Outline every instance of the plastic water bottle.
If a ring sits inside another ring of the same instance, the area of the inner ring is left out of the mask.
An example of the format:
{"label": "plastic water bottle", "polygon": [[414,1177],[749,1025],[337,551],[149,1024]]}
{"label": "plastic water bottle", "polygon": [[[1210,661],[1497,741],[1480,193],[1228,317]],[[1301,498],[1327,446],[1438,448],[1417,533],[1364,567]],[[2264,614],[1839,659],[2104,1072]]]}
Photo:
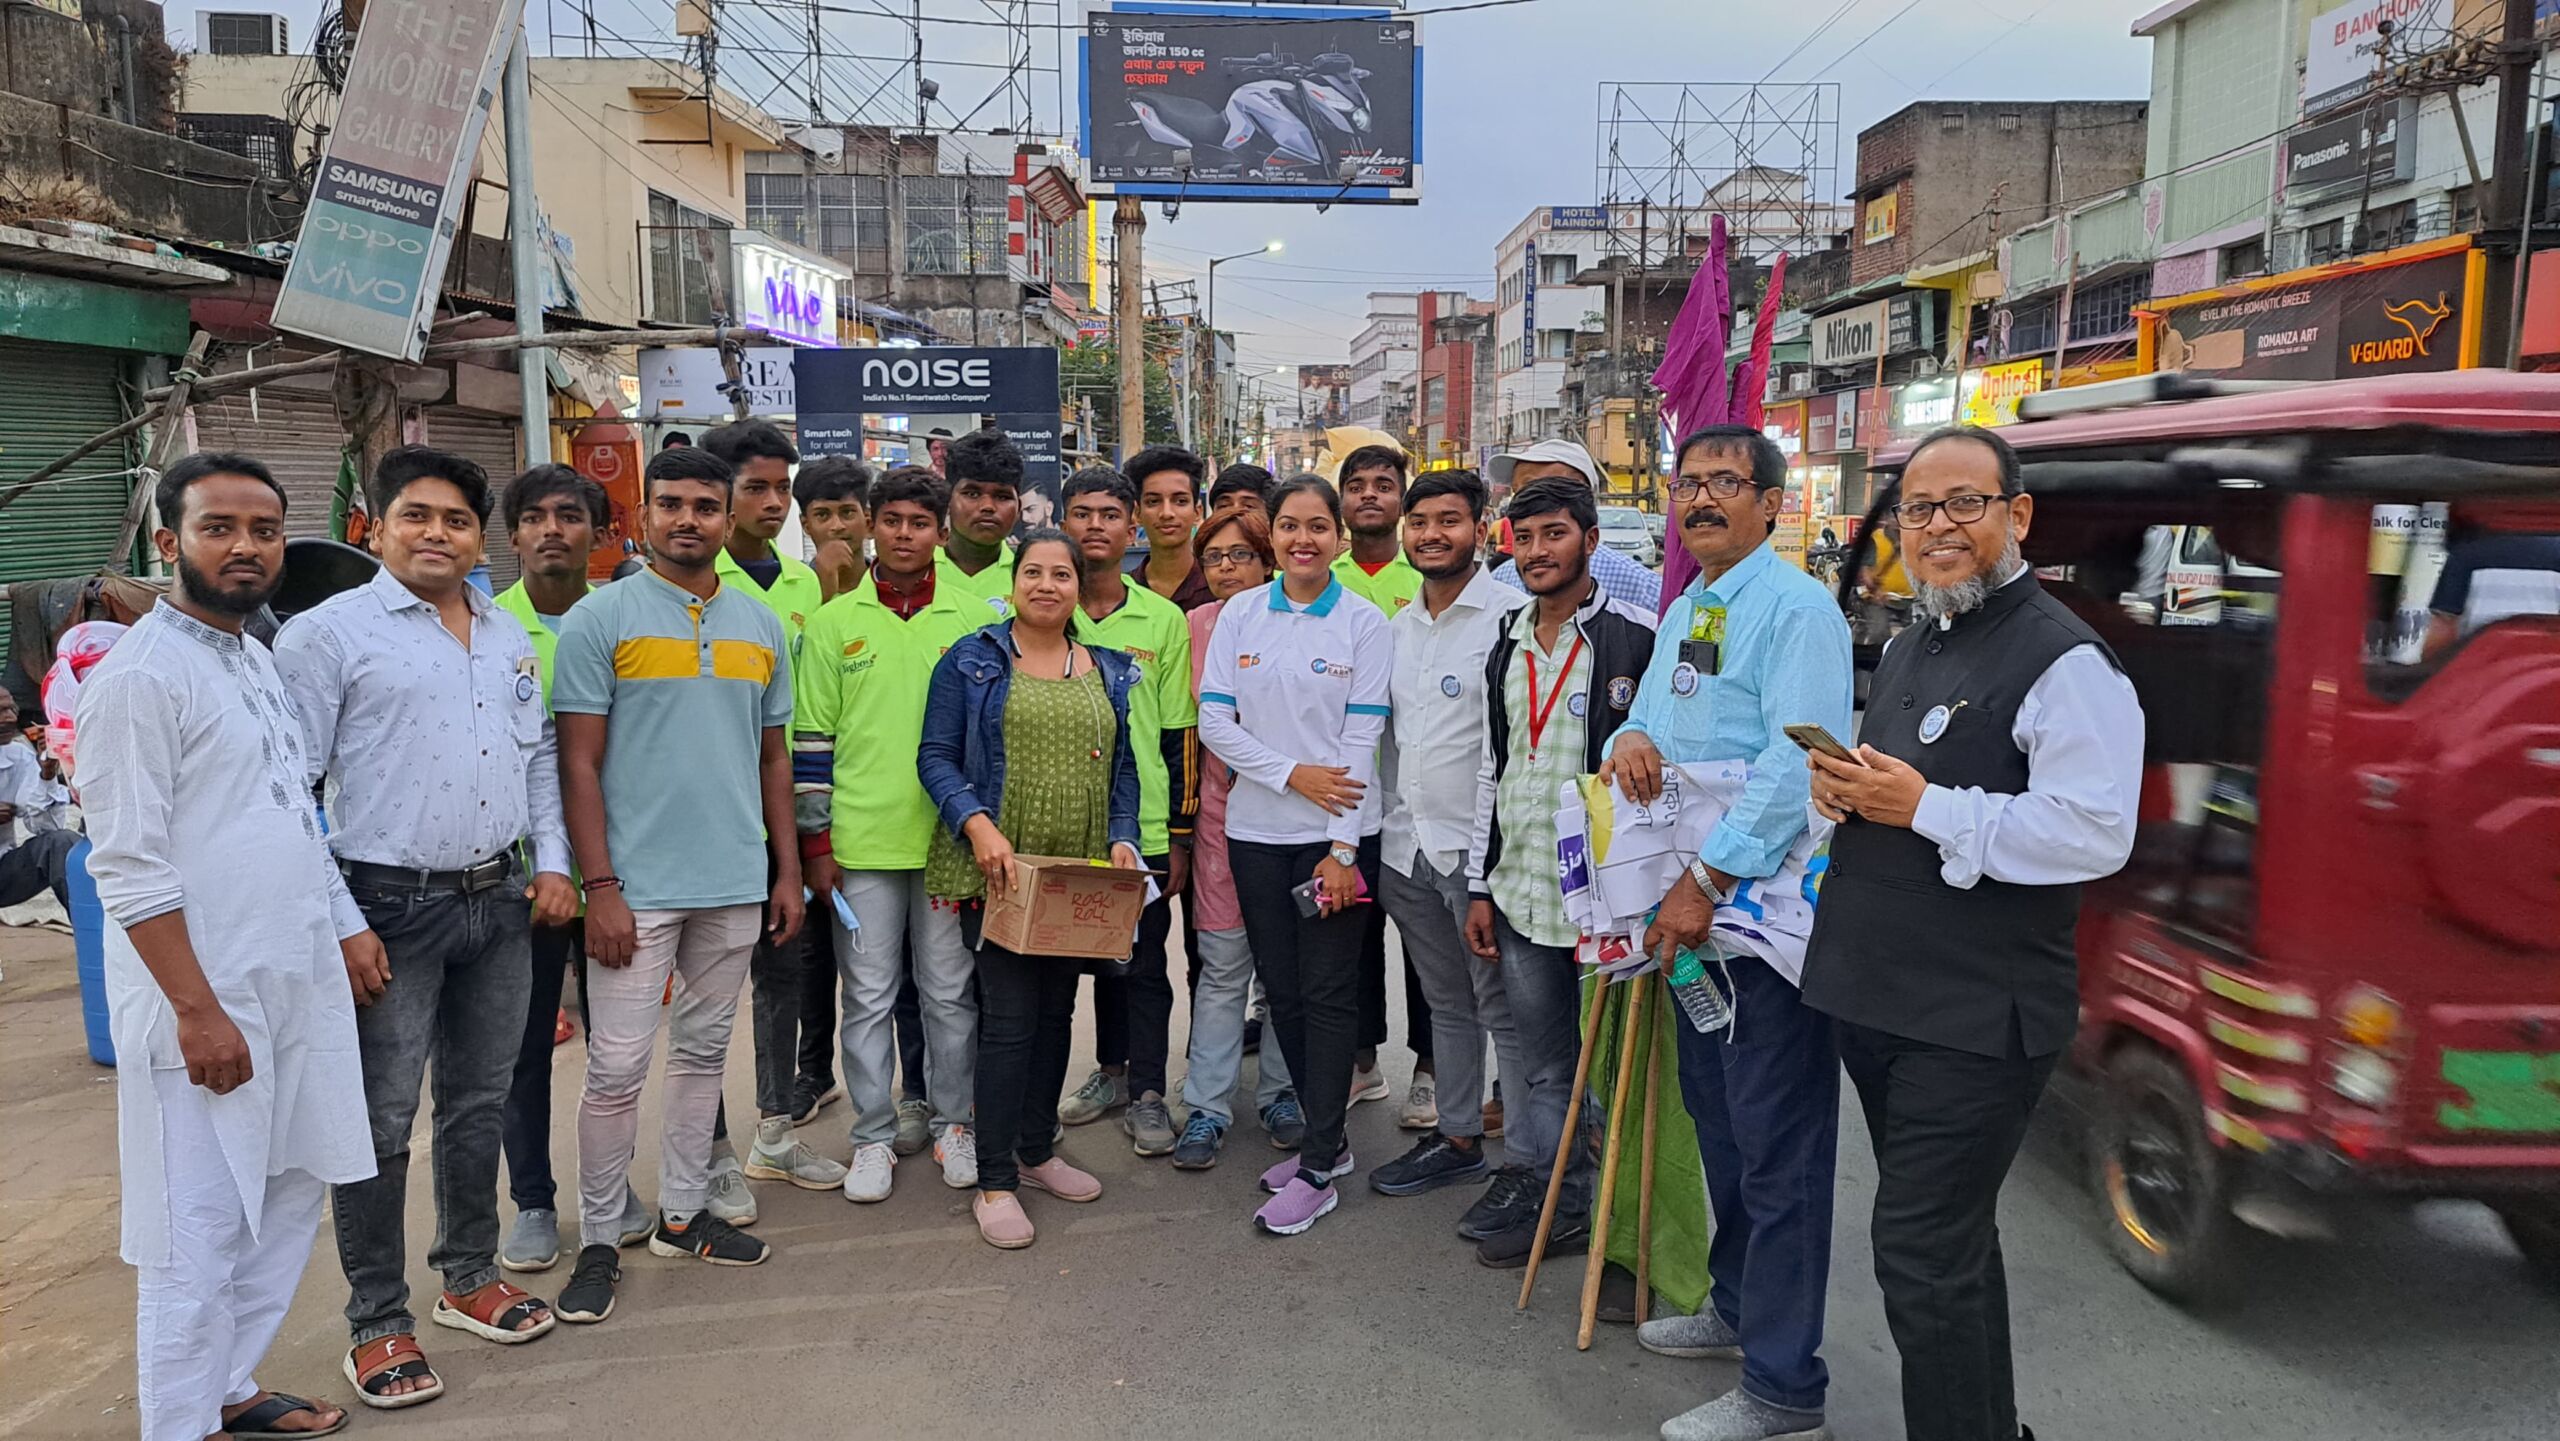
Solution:
{"label": "plastic water bottle", "polygon": [[1676,953],[1668,978],[1671,993],[1694,1029],[1703,1034],[1713,1033],[1731,1026],[1734,1014],[1730,1001],[1708,973],[1705,959],[1692,949],[1684,946]]}

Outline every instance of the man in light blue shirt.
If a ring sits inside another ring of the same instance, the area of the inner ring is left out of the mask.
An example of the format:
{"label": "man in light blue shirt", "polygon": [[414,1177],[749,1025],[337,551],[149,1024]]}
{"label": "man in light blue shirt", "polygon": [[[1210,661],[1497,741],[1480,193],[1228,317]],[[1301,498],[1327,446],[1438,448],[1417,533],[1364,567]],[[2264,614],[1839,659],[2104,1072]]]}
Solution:
{"label": "man in light blue shirt", "polygon": [[[1751,912],[1753,885],[1776,873],[1808,825],[1809,772],[1783,726],[1814,723],[1845,739],[1854,702],[1850,639],[1841,613],[1818,581],[1779,560],[1769,542],[1787,477],[1783,454],[1754,427],[1718,425],[1696,432],[1681,445],[1673,491],[1675,532],[1702,572],[1666,610],[1653,657],[1604,771],[1636,800],[1658,793],[1664,764],[1746,761],[1750,778],[1661,907],[1645,945],[1660,956],[1687,947],[1709,955],[1709,927],[1719,906]],[[1733,990],[1734,1025],[1713,1035],[1677,1025],[1681,1090],[1698,1135],[1714,1220],[1711,1304],[1694,1317],[1669,1317],[1640,1328],[1640,1343],[1662,1354],[1741,1360],[1742,1386],[1665,1424],[1662,1434],[1680,1441],[1750,1441],[1815,1432],[1822,1424],[1828,1373],[1819,1355],[1829,1259],[1840,1067],[1826,1018],[1801,1003],[1798,973],[1728,947],[1715,950]]]}

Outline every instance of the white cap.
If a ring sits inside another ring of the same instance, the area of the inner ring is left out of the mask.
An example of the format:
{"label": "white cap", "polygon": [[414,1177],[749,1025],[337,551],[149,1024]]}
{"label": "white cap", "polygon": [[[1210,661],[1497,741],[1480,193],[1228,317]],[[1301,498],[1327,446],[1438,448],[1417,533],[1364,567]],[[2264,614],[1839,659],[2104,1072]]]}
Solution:
{"label": "white cap", "polygon": [[1590,453],[1580,444],[1562,440],[1547,440],[1497,454],[1489,462],[1487,478],[1491,486],[1499,490],[1508,490],[1516,466],[1521,463],[1559,463],[1574,467],[1597,492],[1602,483],[1600,470]]}

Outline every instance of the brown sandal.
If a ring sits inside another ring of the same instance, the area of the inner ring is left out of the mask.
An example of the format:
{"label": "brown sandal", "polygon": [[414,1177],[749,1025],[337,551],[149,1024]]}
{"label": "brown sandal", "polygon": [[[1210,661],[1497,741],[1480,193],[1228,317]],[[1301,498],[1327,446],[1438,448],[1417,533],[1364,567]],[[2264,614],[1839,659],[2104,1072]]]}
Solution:
{"label": "brown sandal", "polygon": [[[460,1297],[448,1292],[439,1297],[430,1316],[436,1324],[465,1331],[498,1344],[522,1344],[548,1333],[557,1323],[548,1303],[501,1279]],[[538,1324],[522,1329],[515,1329],[523,1320],[539,1316]]]}
{"label": "brown sandal", "polygon": [[[443,1393],[444,1384],[428,1362],[412,1334],[394,1333],[352,1347],[342,1362],[343,1372],[362,1403],[373,1409],[401,1409],[434,1400]],[[422,1379],[434,1384],[399,1394],[389,1394],[379,1388],[395,1382]]]}

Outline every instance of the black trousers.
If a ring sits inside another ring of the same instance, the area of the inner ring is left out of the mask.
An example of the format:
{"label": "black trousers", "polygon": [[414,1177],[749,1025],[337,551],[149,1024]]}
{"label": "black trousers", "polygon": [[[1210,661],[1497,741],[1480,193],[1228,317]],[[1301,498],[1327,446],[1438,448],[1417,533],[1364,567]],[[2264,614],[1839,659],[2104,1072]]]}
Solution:
{"label": "black trousers", "polygon": [[978,1151],[978,1189],[986,1191],[1017,1190],[1020,1167],[1040,1165],[1052,1158],[1058,1106],[1070,1054],[1073,1013],[1080,971],[1074,960],[1026,956],[985,941],[976,955],[979,990],[978,1053],[974,1092]]}
{"label": "black trousers", "polygon": [[[1167,1060],[1173,997],[1167,945],[1171,929],[1172,896],[1168,891],[1142,912],[1138,934],[1126,974],[1113,974],[1108,967],[1095,967],[1096,1064],[1125,1066],[1132,1101],[1150,1091],[1167,1093]],[[1161,873],[1166,869],[1166,856],[1145,858],[1146,866]]]}
{"label": "black trousers", "polygon": [[[1387,950],[1386,941],[1387,918],[1383,905],[1373,904],[1364,908],[1359,993],[1359,1048],[1373,1049],[1386,1043],[1389,1032],[1386,1001]],[[1407,1044],[1422,1065],[1428,1067],[1434,1055],[1431,1008],[1409,958],[1402,965],[1408,1022]],[[1373,835],[1362,840],[1360,869],[1371,877],[1373,892],[1382,854],[1381,836]]]}
{"label": "black trousers", "polygon": [[531,931],[532,987],[522,1044],[515,1062],[502,1119],[502,1141],[511,1198],[518,1209],[556,1210],[556,1184],[551,1162],[552,1079],[556,1025],[567,970],[574,962],[580,974],[579,1000],[582,1026],[587,1015],[584,980],[583,917],[562,926],[534,926]]}
{"label": "black trousers", "polygon": [[806,1088],[812,1096],[823,1093],[833,1082],[839,1046],[836,1001],[838,976],[832,903],[820,898],[812,901],[799,944],[803,951],[795,1088]]}
{"label": "black trousers", "polygon": [[1840,1054],[1864,1112],[1879,1175],[1871,1229],[1876,1273],[1901,1364],[1903,1407],[1908,1441],[2014,1441],[2018,1434],[2007,1290],[1996,1217],[1997,1197],[2059,1055],[2026,1056],[2015,1039],[2009,1056],[1993,1057],[1933,1045],[1842,1021],[1836,1028]]}
{"label": "black trousers", "polygon": [[[1270,1001],[1271,1020],[1297,1088],[1307,1126],[1299,1157],[1302,1171],[1318,1178],[1333,1168],[1344,1151],[1344,1123],[1359,1022],[1358,990],[1364,928],[1379,906],[1373,901],[1324,918],[1303,916],[1291,891],[1311,880],[1328,844],[1269,845],[1230,838],[1229,849],[1249,944]],[[1378,889],[1372,852],[1364,850],[1360,868],[1373,897]]]}
{"label": "black trousers", "polygon": [[[892,1013],[894,1038],[898,1053],[901,1077],[898,1095],[901,1100],[925,1100],[925,1043],[920,1010],[920,1001],[914,975],[912,953],[906,953],[902,959],[900,983]],[[827,1064],[832,1067],[835,1055],[835,1042],[829,1038]],[[834,1002],[831,982],[828,1009],[833,1014]]]}

